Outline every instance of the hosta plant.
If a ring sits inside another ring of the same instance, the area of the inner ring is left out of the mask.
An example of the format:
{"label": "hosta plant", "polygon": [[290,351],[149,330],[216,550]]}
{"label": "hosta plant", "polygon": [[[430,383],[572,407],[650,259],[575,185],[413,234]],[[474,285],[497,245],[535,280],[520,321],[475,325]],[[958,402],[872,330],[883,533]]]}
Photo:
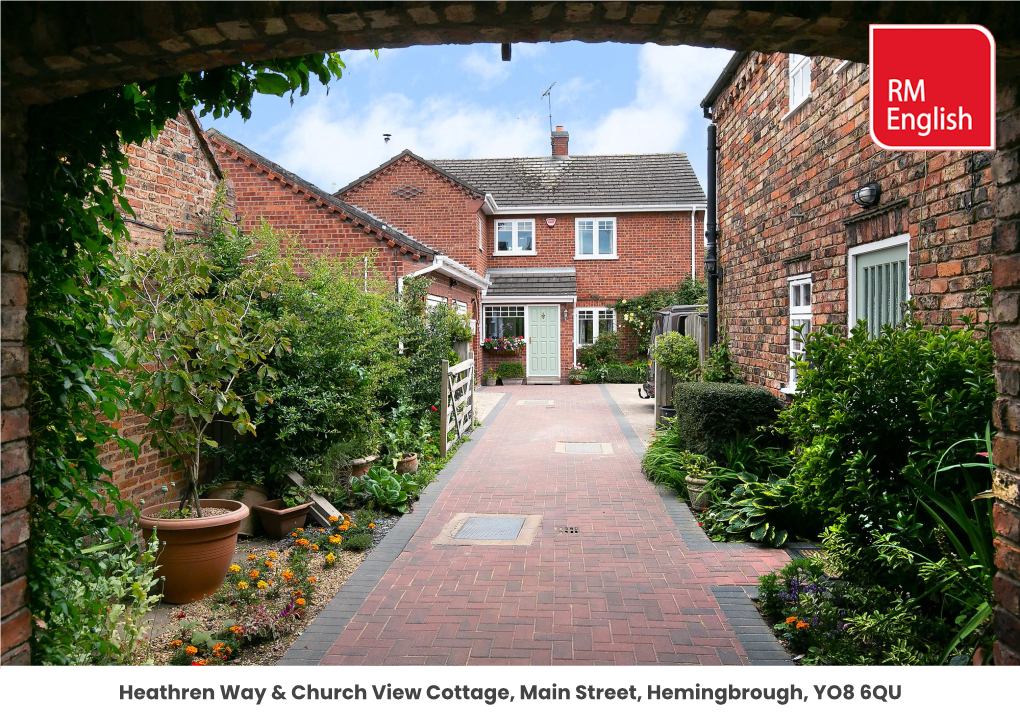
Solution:
{"label": "hosta plant", "polygon": [[410,503],[418,497],[419,487],[412,474],[397,475],[384,467],[376,466],[369,470],[365,476],[352,478],[352,490],[353,494],[365,500],[371,505],[381,510],[396,512],[403,514],[409,511]]}

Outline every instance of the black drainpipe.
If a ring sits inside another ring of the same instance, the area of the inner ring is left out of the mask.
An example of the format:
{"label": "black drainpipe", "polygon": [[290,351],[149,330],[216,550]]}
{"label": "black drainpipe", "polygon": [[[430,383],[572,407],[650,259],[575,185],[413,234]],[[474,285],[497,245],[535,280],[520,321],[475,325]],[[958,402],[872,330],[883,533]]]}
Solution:
{"label": "black drainpipe", "polygon": [[717,288],[718,278],[717,255],[717,239],[718,235],[716,221],[717,214],[716,177],[717,145],[716,138],[717,126],[712,122],[707,129],[707,204],[705,222],[705,232],[707,244],[705,258],[705,272],[707,284],[708,322],[708,338],[709,348],[717,343],[718,314],[718,303]]}

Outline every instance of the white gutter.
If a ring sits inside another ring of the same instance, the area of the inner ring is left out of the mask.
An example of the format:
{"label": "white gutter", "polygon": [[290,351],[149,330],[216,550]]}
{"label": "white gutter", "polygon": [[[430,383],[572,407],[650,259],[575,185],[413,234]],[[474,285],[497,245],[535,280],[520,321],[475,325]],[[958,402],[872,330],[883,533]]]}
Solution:
{"label": "white gutter", "polygon": [[398,277],[397,292],[399,297],[402,293],[404,284],[404,280],[420,276],[435,271],[442,267],[442,262],[441,257],[437,254],[434,258],[433,262],[431,265],[403,276]]}
{"label": "white gutter", "polygon": [[692,255],[691,262],[691,274],[692,280],[696,279],[696,236],[695,229],[696,211],[693,207],[691,210],[691,251]]}
{"label": "white gutter", "polygon": [[500,304],[504,305],[550,303],[550,304],[571,303],[576,303],[577,295],[563,295],[561,296],[483,296],[481,300],[482,304]]}
{"label": "white gutter", "polygon": [[436,253],[432,264],[423,268],[398,278],[398,284],[397,289],[398,295],[402,294],[404,280],[428,274],[436,271],[440,271],[457,280],[463,282],[484,292],[492,282],[452,259]]}
{"label": "white gutter", "polygon": [[487,194],[482,207],[487,215],[546,214],[550,215],[563,214],[598,213],[614,212],[619,213],[646,212],[686,212],[706,209],[706,205],[694,203],[676,204],[609,205],[541,205],[500,207],[491,194]]}

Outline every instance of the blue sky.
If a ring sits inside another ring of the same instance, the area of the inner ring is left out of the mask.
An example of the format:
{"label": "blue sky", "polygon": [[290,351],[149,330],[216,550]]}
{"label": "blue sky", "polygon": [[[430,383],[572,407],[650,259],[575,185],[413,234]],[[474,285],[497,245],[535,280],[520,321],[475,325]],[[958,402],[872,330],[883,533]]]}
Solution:
{"label": "blue sky", "polygon": [[[537,156],[550,154],[548,104],[540,95],[555,81],[552,93],[552,121],[570,132],[570,154],[610,154],[684,151],[688,154],[699,178],[705,184],[705,122],[699,104],[732,53],[724,49],[571,43],[514,44],[512,62],[501,62],[499,45],[435,46],[380,51],[378,58],[366,51],[340,53],[349,70],[326,91],[316,86],[305,98],[257,97],[248,123],[236,115],[206,123],[326,190],[338,189],[406,148],[426,158]],[[382,134],[392,135],[387,144]]]}

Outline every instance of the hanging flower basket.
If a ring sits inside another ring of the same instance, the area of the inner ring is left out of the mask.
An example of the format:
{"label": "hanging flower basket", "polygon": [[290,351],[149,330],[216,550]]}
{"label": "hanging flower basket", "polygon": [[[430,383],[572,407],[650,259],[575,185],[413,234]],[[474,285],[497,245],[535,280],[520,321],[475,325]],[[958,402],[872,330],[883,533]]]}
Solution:
{"label": "hanging flower basket", "polygon": [[491,338],[486,338],[481,344],[483,349],[489,352],[500,354],[512,354],[517,352],[524,348],[526,343],[523,336],[511,337]]}

